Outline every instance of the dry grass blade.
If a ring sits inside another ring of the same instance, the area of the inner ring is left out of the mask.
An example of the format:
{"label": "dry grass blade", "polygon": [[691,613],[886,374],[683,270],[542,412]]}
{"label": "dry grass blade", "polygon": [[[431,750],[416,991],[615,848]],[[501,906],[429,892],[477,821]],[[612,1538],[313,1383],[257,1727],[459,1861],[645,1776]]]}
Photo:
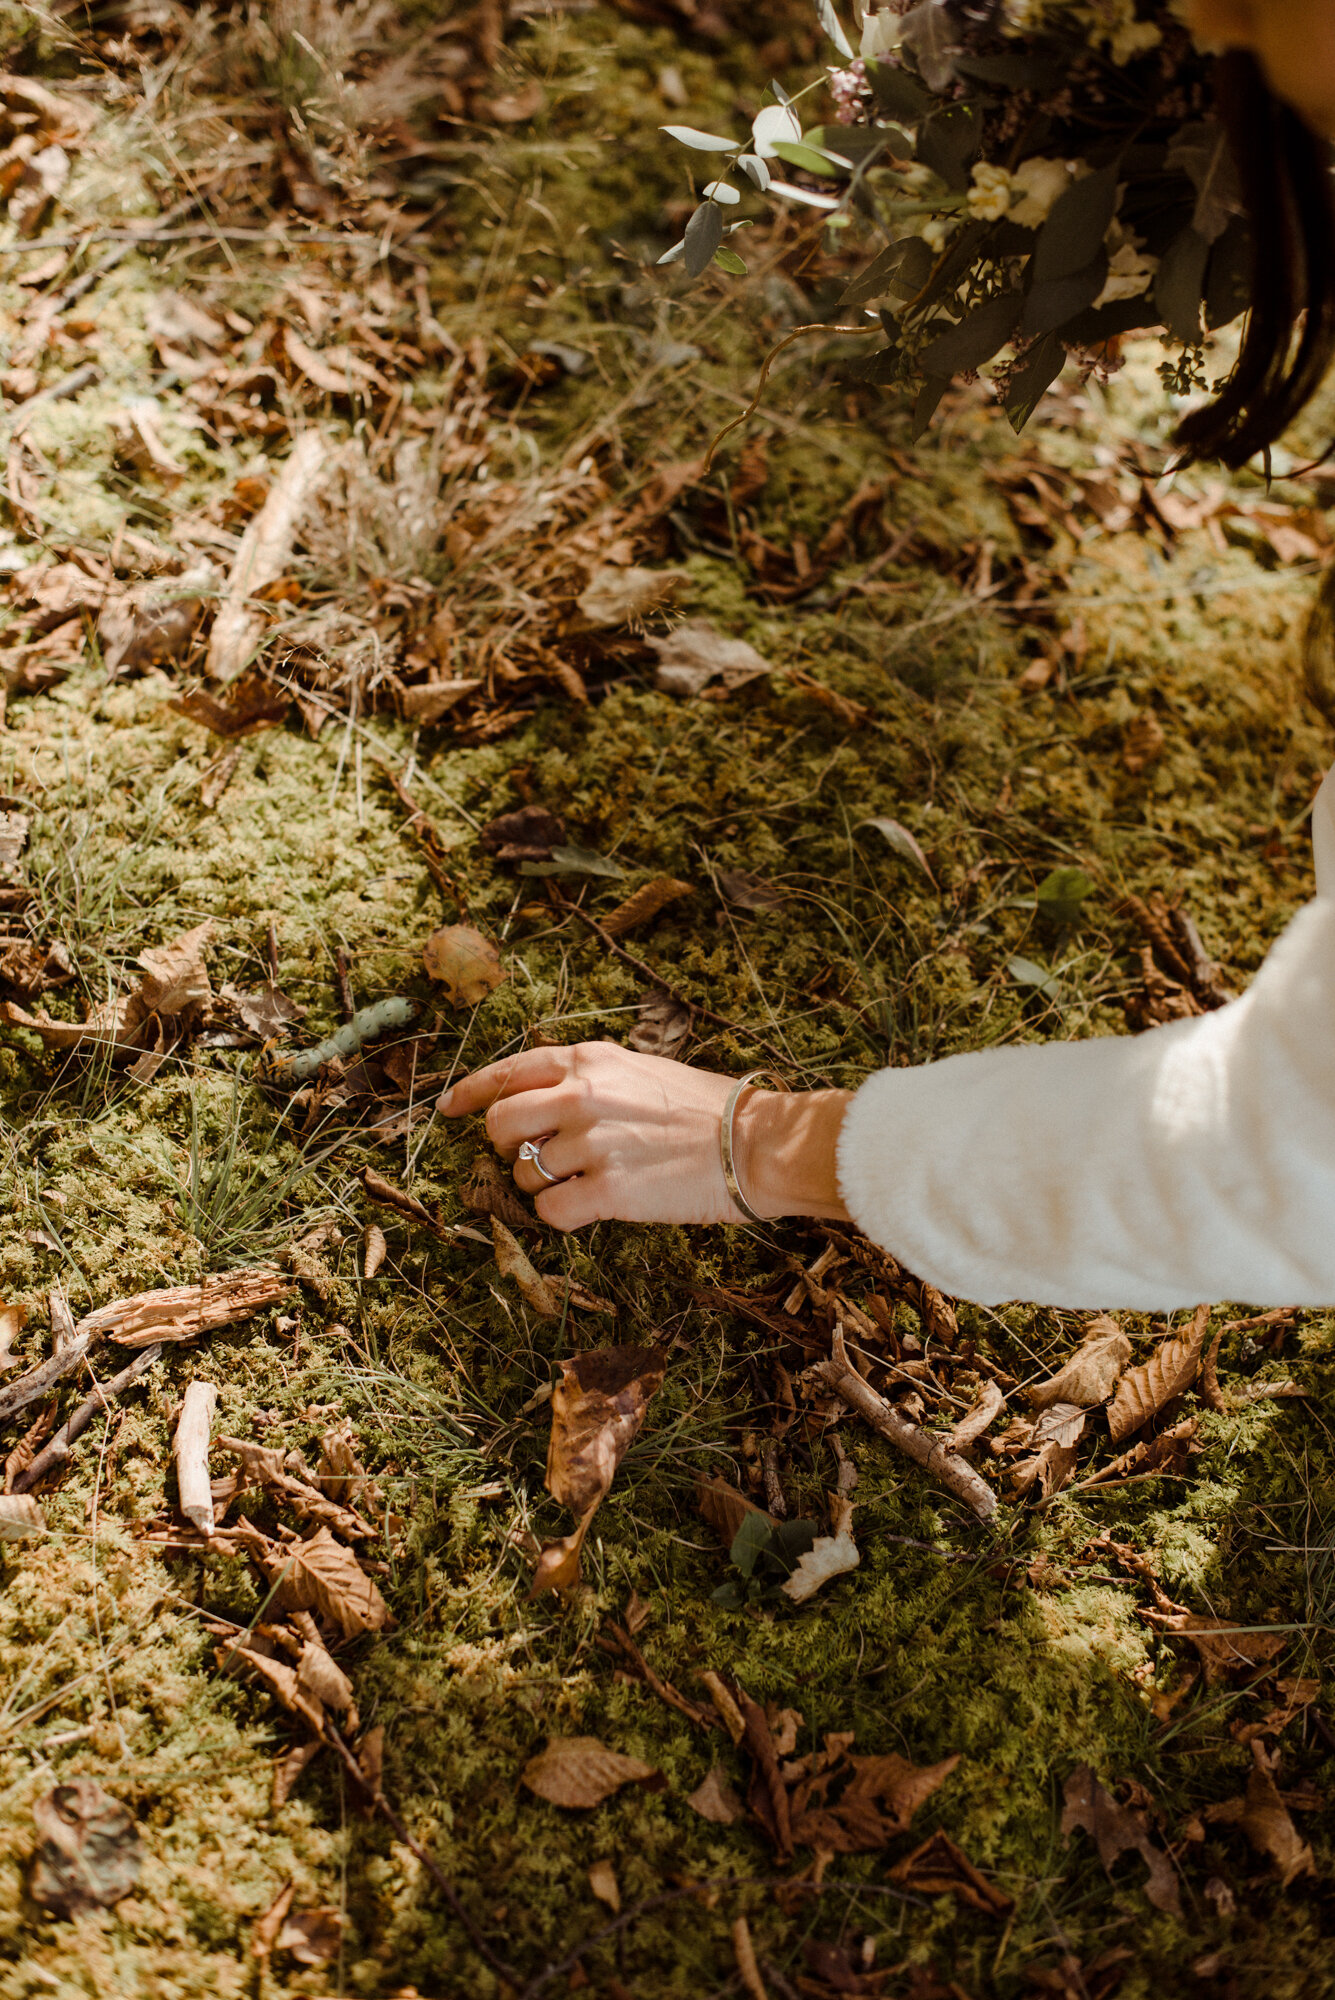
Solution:
{"label": "dry grass blade", "polygon": [[1148,1362],[1124,1373],[1108,1411],[1109,1431],[1114,1444],[1142,1427],[1195,1382],[1200,1366],[1204,1340],[1208,1329],[1209,1307],[1199,1307],[1187,1332],[1162,1342]]}

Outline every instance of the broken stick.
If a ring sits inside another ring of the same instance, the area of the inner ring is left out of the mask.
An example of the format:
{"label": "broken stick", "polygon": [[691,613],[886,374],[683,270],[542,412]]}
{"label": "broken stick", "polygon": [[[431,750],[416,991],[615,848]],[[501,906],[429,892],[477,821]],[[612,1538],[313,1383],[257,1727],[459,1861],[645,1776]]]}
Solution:
{"label": "broken stick", "polygon": [[921,1466],[938,1483],[964,1502],[982,1522],[991,1519],[997,1511],[996,1495],[971,1465],[945,1448],[943,1442],[908,1419],[882,1398],[855,1370],[847,1353],[842,1323],[835,1322],[831,1359],[816,1364],[814,1371],[842,1401],[864,1418],[876,1431]]}
{"label": "broken stick", "polygon": [[303,432],[276,478],[267,498],[243,535],[215,617],[207,659],[207,673],[223,683],[234,679],[250,661],[265,628],[263,610],[252,603],[256,592],[279,577],[289,561],[299,522],[325,468],[325,445],[319,430]]}
{"label": "broken stick", "polygon": [[183,1514],[201,1533],[212,1535],[215,1523],[208,1459],[211,1423],[217,1401],[216,1385],[196,1379],[186,1389],[174,1441],[180,1507]]}
{"label": "broken stick", "polygon": [[70,1448],[99,1412],[108,1409],[111,1400],[122,1392],[160,1358],[163,1351],[161,1344],[140,1350],[126,1367],[106,1382],[97,1386],[74,1411],[66,1422],[24,1470],[16,1475],[12,1488],[17,1493],[28,1492],[53,1472],[63,1467],[70,1455]]}

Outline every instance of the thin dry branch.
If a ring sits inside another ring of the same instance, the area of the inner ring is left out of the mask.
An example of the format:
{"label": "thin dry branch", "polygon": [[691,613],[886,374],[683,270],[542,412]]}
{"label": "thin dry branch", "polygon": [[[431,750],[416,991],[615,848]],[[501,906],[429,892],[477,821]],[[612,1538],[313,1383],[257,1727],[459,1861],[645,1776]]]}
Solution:
{"label": "thin dry branch", "polygon": [[941,1441],[903,1416],[864,1381],[853,1366],[847,1352],[842,1324],[837,1322],[833,1331],[831,1359],[817,1364],[814,1370],[840,1399],[864,1418],[878,1433],[922,1467],[938,1483],[964,1502],[982,1522],[991,1519],[997,1511],[996,1495],[970,1464],[946,1450]]}
{"label": "thin dry branch", "polygon": [[243,534],[215,619],[207,656],[207,673],[223,682],[233,680],[247,664],[264,629],[263,615],[254,609],[252,599],[260,589],[278,579],[289,560],[298,525],[325,467],[326,449],[322,433],[314,429],[300,435],[262,507]]}
{"label": "thin dry branch", "polygon": [[15,1493],[26,1493],[64,1465],[70,1456],[70,1448],[98,1413],[108,1408],[111,1400],[120,1394],[161,1357],[163,1350],[161,1344],[141,1349],[126,1366],[106,1382],[98,1385],[78,1406],[61,1428],[23,1471],[17,1474],[13,1482]]}

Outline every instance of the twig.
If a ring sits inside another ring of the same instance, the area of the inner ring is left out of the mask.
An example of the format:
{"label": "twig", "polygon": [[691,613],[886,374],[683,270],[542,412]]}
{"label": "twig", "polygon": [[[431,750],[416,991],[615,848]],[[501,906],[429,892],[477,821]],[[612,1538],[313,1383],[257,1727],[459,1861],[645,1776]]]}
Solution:
{"label": "twig", "polygon": [[599,1641],[600,1647],[609,1652],[619,1649],[630,1662],[636,1672],[653,1693],[667,1705],[683,1715],[689,1722],[707,1731],[714,1726],[713,1718],[704,1710],[681,1695],[670,1682],[663,1681],[649,1664],[631,1636],[615,1622],[609,1621],[606,1629],[608,1637]]}
{"label": "twig", "polygon": [[212,1534],[215,1523],[209,1468],[210,1427],[217,1400],[217,1390],[214,1384],[196,1379],[187,1386],[172,1448],[176,1459],[180,1508],[186,1518],[204,1534]]}
{"label": "twig", "polygon": [[743,1987],[753,2000],[770,2000],[759,1969],[747,1919],[743,1913],[734,1920],[731,1927],[731,1937],[739,1974]]}
{"label": "twig", "polygon": [[747,422],[759,406],[772,365],[781,353],[796,340],[809,333],[824,333],[834,335],[858,335],[878,331],[876,325],[861,324],[852,326],[824,323],[808,323],[794,329],[770,350],[763,363],[753,398],[740,414],[721,429],[711,441],[699,476],[701,480],[709,474],[717,448],[729,434]]}
{"label": "twig", "polygon": [[508,1963],[494,1951],[464,1906],[457,1892],[429,1851],[416,1840],[401,1817],[386,1797],[379,1783],[369,1784],[358,1760],[332,1721],[326,1720],[323,1732],[324,1740],[334,1749],[357,1784],[387,1820],[400,1842],[408,1848],[429,1875],[477,1950],[493,1971],[515,1988],[519,1987],[520,1977]]}
{"label": "twig", "polygon": [[[99,1412],[108,1409],[110,1399],[120,1394],[162,1356],[163,1346],[159,1344],[141,1349],[126,1367],[104,1384],[97,1385],[26,1469],[15,1477],[13,1489],[17,1494],[27,1492],[53,1471],[63,1466],[70,1454],[70,1448]],[[81,1345],[78,1358],[85,1352]]]}
{"label": "twig", "polygon": [[836,1322],[832,1338],[832,1358],[816,1365],[814,1370],[839,1398],[860,1414],[876,1431],[921,1466],[936,1481],[963,1501],[982,1522],[993,1518],[998,1508],[995,1494],[973,1467],[944,1448],[942,1442],[904,1417],[872,1389],[854,1369],[846,1349],[842,1325]]}
{"label": "twig", "polygon": [[335,953],[335,976],[340,1012],[345,1023],[352,1021],[357,1010],[350,980],[350,965],[347,953],[340,944]]}
{"label": "twig", "polygon": [[94,1337],[94,1331],[90,1328],[79,1334],[57,1353],[16,1379],[0,1392],[0,1421],[10,1417],[46,1395],[52,1386],[77,1368]]}
{"label": "twig", "polygon": [[753,1030],[715,1012],[673,986],[658,972],[623,948],[592,915],[568,899],[553,885],[549,885],[554,899],[560,907],[579,918],[597,936],[604,947],[636,973],[690,1012],[741,1037],[766,1051],[780,1065],[789,1065],[791,1057]]}

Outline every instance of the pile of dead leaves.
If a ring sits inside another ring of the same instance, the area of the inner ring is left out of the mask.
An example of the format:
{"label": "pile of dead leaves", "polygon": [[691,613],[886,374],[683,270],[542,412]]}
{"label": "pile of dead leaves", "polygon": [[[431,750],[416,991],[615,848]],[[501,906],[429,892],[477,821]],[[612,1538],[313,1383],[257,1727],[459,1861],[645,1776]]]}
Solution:
{"label": "pile of dead leaves", "polygon": [[[360,1729],[351,1680],[332,1655],[340,1646],[392,1624],[391,1614],[371,1573],[350,1544],[377,1541],[384,1531],[385,1502],[359,1460],[348,1425],[326,1432],[315,1470],[298,1454],[223,1435],[212,1446],[235,1459],[234,1470],[212,1481],[214,1520],[211,1530],[165,1517],[143,1525],[142,1540],[165,1553],[197,1552],[241,1557],[254,1569],[267,1614],[247,1627],[209,1613],[202,1621],[221,1641],[215,1659],[221,1671],[258,1678],[299,1725],[304,1737],[275,1767],[274,1804],[284,1803],[300,1775],[336,1731],[356,1739]],[[378,1788],[383,1731],[373,1729],[361,1736],[355,1750],[370,1793]],[[300,1523],[300,1533],[279,1520],[266,1530],[240,1510],[230,1523],[228,1514],[249,1493],[271,1514],[288,1513]]]}

